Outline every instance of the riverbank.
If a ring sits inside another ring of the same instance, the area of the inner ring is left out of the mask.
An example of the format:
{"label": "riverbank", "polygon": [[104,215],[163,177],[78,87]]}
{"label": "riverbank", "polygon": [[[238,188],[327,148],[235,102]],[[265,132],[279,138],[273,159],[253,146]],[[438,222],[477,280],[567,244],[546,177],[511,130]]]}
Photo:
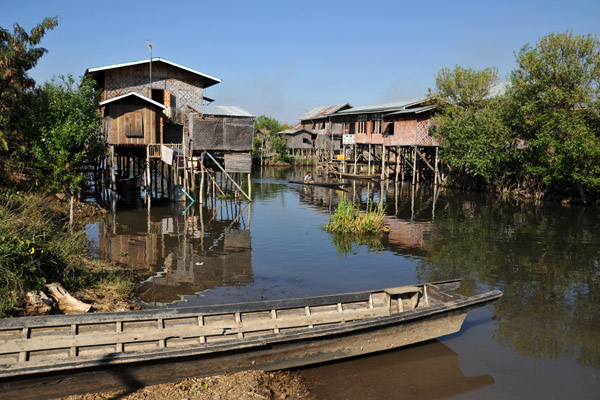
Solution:
{"label": "riverbank", "polygon": [[[2,283],[1,311],[4,317],[12,317],[57,313],[56,309],[42,312],[27,307],[26,294],[43,290],[44,284],[56,281],[61,283],[75,298],[91,305],[91,312],[112,312],[133,310],[142,308],[135,300],[135,284],[146,277],[139,276],[141,272],[104,261],[90,259],[84,227],[86,223],[107,213],[95,203],[78,203],[75,208],[75,224],[69,228],[69,204],[65,198],[47,193],[25,192],[6,189],[0,190],[0,216],[3,222],[0,228],[0,268]],[[184,398],[207,399],[249,398],[270,399],[309,399],[308,391],[297,373],[280,372],[246,371],[238,373],[209,377],[191,377],[186,380],[141,388],[137,390],[70,396],[66,399],[107,399],[116,397],[130,399],[180,399]]]}
{"label": "riverbank", "polygon": [[118,398],[124,400],[179,400],[183,399],[212,400],[227,400],[231,399],[250,400],[278,400],[282,399],[293,400],[299,399],[310,400],[314,399],[307,388],[301,375],[297,372],[279,372],[245,371],[240,373],[212,376],[208,377],[192,377],[176,382],[149,386],[135,390],[128,390],[69,396],[59,400],[105,400]]}

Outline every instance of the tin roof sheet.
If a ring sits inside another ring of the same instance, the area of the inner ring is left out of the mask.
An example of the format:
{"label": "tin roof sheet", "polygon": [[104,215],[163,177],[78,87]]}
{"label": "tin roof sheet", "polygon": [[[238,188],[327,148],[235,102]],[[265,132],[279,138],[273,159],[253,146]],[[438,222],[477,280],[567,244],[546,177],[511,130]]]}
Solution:
{"label": "tin roof sheet", "polygon": [[398,111],[406,109],[408,107],[414,106],[424,102],[428,100],[427,98],[419,98],[421,99],[416,99],[383,103],[364,105],[365,106],[354,107],[349,109],[336,112],[335,115],[358,114],[367,113],[390,112]]}
{"label": "tin roof sheet", "polygon": [[234,106],[212,105],[189,105],[188,107],[194,111],[200,114],[209,115],[228,116],[249,117],[255,117],[254,115],[240,107]]}
{"label": "tin roof sheet", "polygon": [[343,104],[339,104],[314,108],[310,110],[303,115],[298,119],[302,120],[310,120],[324,117],[327,115],[332,114],[345,107],[350,106],[347,102]]}
{"label": "tin roof sheet", "polygon": [[90,68],[86,69],[85,75],[92,74],[112,69],[121,68],[136,65],[150,63],[150,61],[155,62],[162,62],[180,69],[182,69],[207,79],[209,83],[205,88],[221,82],[222,80],[213,76],[206,74],[196,70],[176,63],[163,58],[158,57],[154,57],[151,59],[147,59],[130,62],[121,63],[98,67]]}
{"label": "tin roof sheet", "polygon": [[410,108],[394,112],[386,114],[385,117],[404,114],[417,114],[431,110],[435,108],[435,106],[432,105],[428,106]]}

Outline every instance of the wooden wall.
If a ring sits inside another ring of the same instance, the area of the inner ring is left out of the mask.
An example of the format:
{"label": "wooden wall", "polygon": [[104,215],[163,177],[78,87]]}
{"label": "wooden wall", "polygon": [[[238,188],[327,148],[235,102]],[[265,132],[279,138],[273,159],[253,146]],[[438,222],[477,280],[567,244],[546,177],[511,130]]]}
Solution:
{"label": "wooden wall", "polygon": [[312,149],[314,145],[313,140],[313,135],[308,132],[301,132],[294,134],[286,134],[285,136],[288,148],[293,150],[298,149]]}
{"label": "wooden wall", "polygon": [[155,107],[150,106],[142,100],[129,102],[117,102],[107,105],[108,111],[104,123],[104,127],[109,144],[153,144],[157,143],[157,112]]}
{"label": "wooden wall", "polygon": [[[431,128],[430,114],[422,113],[424,114],[407,114],[384,118],[383,123],[383,133],[378,134],[372,133],[373,129],[373,121],[370,120],[366,121],[366,133],[356,133],[355,140],[357,144],[371,144],[391,146],[411,146],[415,145],[422,146],[439,146],[439,142],[433,135]],[[392,124],[393,130],[390,129]]]}

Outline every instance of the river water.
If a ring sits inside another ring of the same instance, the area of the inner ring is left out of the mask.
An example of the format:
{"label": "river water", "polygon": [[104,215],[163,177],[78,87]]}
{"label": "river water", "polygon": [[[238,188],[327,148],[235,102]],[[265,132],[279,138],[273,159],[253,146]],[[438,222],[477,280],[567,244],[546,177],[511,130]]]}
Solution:
{"label": "river water", "polygon": [[[269,170],[257,172],[252,180],[252,203],[213,199],[202,205],[168,204],[147,209],[119,203],[117,212],[87,228],[97,256],[118,262],[143,276],[139,300],[150,307],[174,307],[320,295],[373,289],[462,277],[464,295],[500,288],[505,295],[498,301],[469,313],[460,332],[437,340],[371,356],[307,368],[300,370],[318,399],[427,399],[600,398],[600,216],[597,208],[514,201],[488,194],[435,188],[429,184],[419,186],[355,182],[344,190],[289,184],[288,180],[302,179],[306,170]],[[390,234],[359,243],[329,234],[323,228],[342,195],[366,207],[383,201]]]}

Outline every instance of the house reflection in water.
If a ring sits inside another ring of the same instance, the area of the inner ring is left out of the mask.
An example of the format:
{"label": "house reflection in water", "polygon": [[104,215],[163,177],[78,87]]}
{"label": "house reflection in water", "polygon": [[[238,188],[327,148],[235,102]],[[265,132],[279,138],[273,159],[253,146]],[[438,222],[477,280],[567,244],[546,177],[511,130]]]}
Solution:
{"label": "house reflection in water", "polygon": [[182,296],[195,294],[201,291],[221,286],[232,286],[253,283],[251,240],[249,226],[245,226],[244,218],[240,218],[245,210],[234,204],[229,204],[231,214],[222,219],[211,210],[202,207],[202,214],[196,215],[192,212],[184,216],[159,208],[154,208],[148,222],[148,215],[143,209],[120,214],[118,221],[105,220],[99,223],[99,251],[100,257],[137,270],[143,276],[145,271],[150,277],[141,283],[138,289],[138,300],[153,305],[159,305],[181,300]]}

